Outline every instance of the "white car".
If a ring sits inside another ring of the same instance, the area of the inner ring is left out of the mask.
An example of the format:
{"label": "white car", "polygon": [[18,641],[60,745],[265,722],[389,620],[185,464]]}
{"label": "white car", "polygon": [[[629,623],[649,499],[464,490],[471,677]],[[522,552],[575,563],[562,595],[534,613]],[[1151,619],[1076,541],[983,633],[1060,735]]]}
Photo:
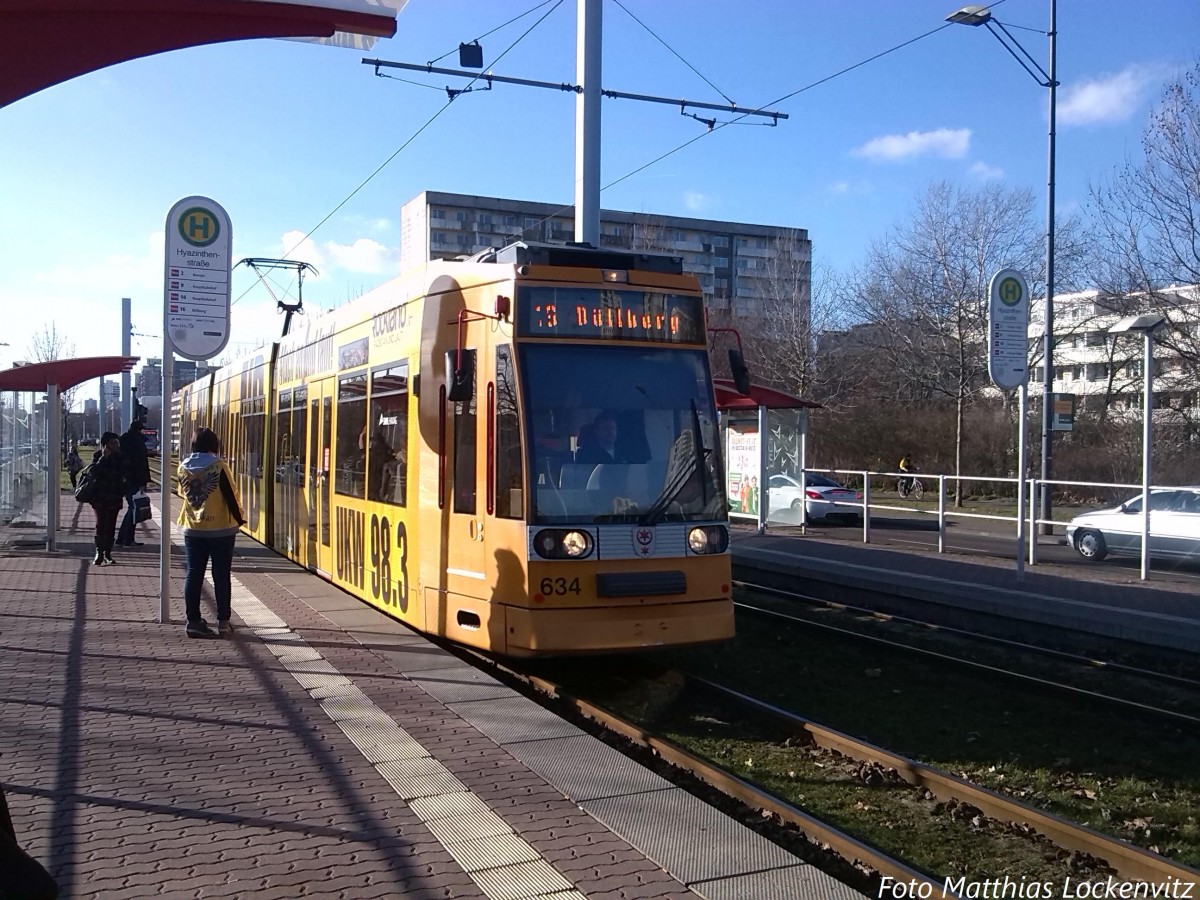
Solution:
{"label": "white car", "polygon": [[861,493],[845,487],[823,475],[810,473],[805,476],[803,499],[799,479],[783,474],[772,475],[769,480],[769,509],[773,513],[788,509],[798,514],[803,503],[808,521],[843,519],[849,521],[862,521],[862,507],[847,504],[861,504]]}
{"label": "white car", "polygon": [[[1152,490],[1150,494],[1150,523],[1149,546],[1151,555],[1189,558],[1200,561],[1200,485],[1168,489]],[[1100,561],[1110,553],[1140,555],[1143,520],[1142,494],[1116,507],[1082,514],[1072,519],[1066,529],[1067,541],[1081,556],[1090,561]]]}

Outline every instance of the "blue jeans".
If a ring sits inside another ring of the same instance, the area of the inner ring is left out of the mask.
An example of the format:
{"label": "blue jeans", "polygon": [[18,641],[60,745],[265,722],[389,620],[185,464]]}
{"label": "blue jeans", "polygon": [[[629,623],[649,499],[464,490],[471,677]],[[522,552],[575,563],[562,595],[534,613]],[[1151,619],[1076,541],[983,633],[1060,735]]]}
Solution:
{"label": "blue jeans", "polygon": [[191,625],[202,621],[200,605],[201,590],[207,565],[211,559],[218,622],[228,620],[231,615],[231,569],[236,535],[216,537],[204,537],[187,533],[184,538],[186,570],[184,592],[187,621]]}
{"label": "blue jeans", "polygon": [[116,540],[117,545],[127,545],[134,543],[136,532],[135,512],[133,496],[143,490],[144,486],[139,485],[128,487],[125,495],[126,509]]}

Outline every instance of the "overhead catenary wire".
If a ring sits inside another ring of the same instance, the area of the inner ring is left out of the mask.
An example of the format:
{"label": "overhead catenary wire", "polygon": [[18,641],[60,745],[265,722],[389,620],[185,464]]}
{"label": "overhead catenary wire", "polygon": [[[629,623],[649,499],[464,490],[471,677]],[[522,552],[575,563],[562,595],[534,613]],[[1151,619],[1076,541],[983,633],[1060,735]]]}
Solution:
{"label": "overhead catenary wire", "polygon": [[[729,121],[721,122],[601,187],[601,193],[615,186],[685,149],[698,141],[769,107],[783,103],[799,95],[931,36],[949,27],[952,23],[944,23],[939,26],[891,47],[783,95],[777,99],[745,112]],[[399,147],[283,255],[286,257],[310,237],[367,185],[422,133],[437,120],[463,91],[454,94]],[[493,65],[501,60],[560,6],[563,0],[557,0],[552,8],[545,13],[493,61]],[[573,208],[574,204],[567,204],[539,220],[539,225]],[[467,89],[485,75],[482,71],[466,84]],[[235,304],[253,289],[253,284],[235,299],[231,305]],[[1007,0],[997,0],[991,6],[999,6]],[[528,12],[532,12],[547,4],[543,3]]]}
{"label": "overhead catenary wire", "polygon": [[[508,26],[554,1],[555,0],[543,0],[545,1],[537,5],[502,24],[472,39],[471,43],[476,43]],[[427,62],[431,66],[456,52],[459,48],[452,48],[451,50]]]}
{"label": "overhead catenary wire", "polygon": [[[738,123],[749,116],[764,109],[781,104],[805,92],[933,35],[949,27],[952,23],[944,24],[903,42],[801,87],[755,109],[748,110],[730,121],[717,123],[695,136],[603,186],[601,192],[615,186],[683,150],[700,140],[730,125]],[[573,204],[567,204],[538,221],[539,225],[573,208]],[[993,8],[1006,0],[997,0]]]}
{"label": "overhead catenary wire", "polygon": [[622,3],[618,0],[612,1],[627,14],[678,59],[726,100],[730,105],[736,105],[736,102],[699,71],[698,69],[685,59]]}
{"label": "overhead catenary wire", "polygon": [[[307,240],[367,185],[422,133],[448,109],[459,94],[449,97],[445,104],[435,112],[406,140],[385,160],[283,255],[285,259]],[[563,0],[557,0],[552,7],[527,29],[493,61],[498,62],[508,54],[562,4]],[[245,297],[255,285],[251,285],[234,300],[231,306]],[[484,75],[482,72],[467,84],[467,88]]]}

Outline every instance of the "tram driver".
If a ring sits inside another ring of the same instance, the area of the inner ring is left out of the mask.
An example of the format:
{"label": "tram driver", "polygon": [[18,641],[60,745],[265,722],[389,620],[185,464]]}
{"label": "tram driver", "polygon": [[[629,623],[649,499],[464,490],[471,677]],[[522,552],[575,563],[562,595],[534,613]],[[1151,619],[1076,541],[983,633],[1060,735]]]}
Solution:
{"label": "tram driver", "polygon": [[615,414],[610,411],[603,411],[597,414],[589,429],[580,428],[580,445],[576,453],[575,460],[576,464],[609,464],[623,461],[617,449],[618,429]]}

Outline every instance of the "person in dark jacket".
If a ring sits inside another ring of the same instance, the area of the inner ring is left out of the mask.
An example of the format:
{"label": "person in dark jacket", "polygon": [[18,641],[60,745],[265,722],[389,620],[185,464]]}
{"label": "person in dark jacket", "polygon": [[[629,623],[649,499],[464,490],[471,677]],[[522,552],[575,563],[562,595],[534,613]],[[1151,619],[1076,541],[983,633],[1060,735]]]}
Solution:
{"label": "person in dark jacket", "polygon": [[143,423],[136,418],[125,433],[120,436],[121,459],[125,470],[126,482],[125,494],[126,512],[116,539],[116,545],[126,547],[141,546],[141,542],[135,540],[136,528],[134,494],[143,491],[150,481],[148,454],[142,434]]}
{"label": "person in dark jacket", "polygon": [[105,432],[101,438],[101,445],[94,455],[92,475],[94,487],[90,503],[96,515],[95,542],[96,554],[92,564],[98,566],[114,564],[112,553],[116,529],[116,519],[122,505],[122,499],[126,494],[126,481],[125,468],[120,456],[120,437],[113,432]]}
{"label": "person in dark jacket", "polygon": [[58,886],[53,878],[39,862],[23,850],[17,842],[15,828],[8,809],[2,785],[0,785],[0,898],[27,898],[31,900],[54,900],[59,894]]}

